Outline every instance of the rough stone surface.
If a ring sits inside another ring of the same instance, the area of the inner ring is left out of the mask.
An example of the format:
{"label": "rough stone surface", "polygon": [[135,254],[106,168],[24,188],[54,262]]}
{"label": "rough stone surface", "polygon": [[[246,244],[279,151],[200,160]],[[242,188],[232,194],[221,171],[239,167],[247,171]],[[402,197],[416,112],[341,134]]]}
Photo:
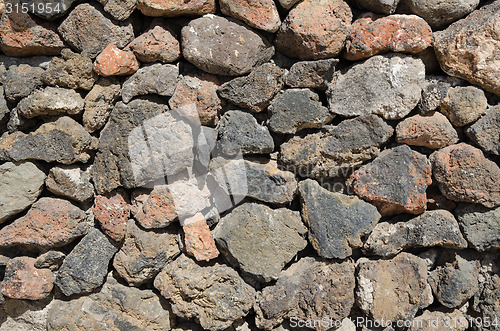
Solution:
{"label": "rough stone surface", "polygon": [[[474,305],[474,310],[482,314],[484,317],[493,321],[498,318],[500,311],[500,298],[498,295],[500,288],[500,277],[497,273],[496,275],[492,275],[490,279],[482,285],[482,289],[476,295]],[[493,326],[491,330],[498,331],[498,326]],[[475,326],[478,330],[481,326],[476,324]]]}
{"label": "rough stone surface", "polygon": [[277,31],[281,24],[280,17],[276,6],[274,0],[239,1],[237,0],[220,0],[219,3],[223,14],[231,16],[244,22],[251,27],[273,33]]}
{"label": "rough stone surface", "polygon": [[500,106],[496,106],[488,109],[485,116],[481,117],[478,121],[469,127],[466,131],[467,136],[484,151],[496,155],[500,155]]}
{"label": "rough stone surface", "polygon": [[354,290],[355,286],[354,265],[350,262],[341,263],[317,260],[311,257],[304,257],[280,274],[278,280],[275,285],[264,288],[258,295],[254,308],[256,312],[256,325],[266,330],[270,330],[279,325],[284,319],[295,318],[302,320],[321,320],[324,316],[339,321],[348,316],[354,303]]}
{"label": "rough stone surface", "polygon": [[130,200],[127,193],[123,189],[119,189],[104,195],[97,195],[94,201],[93,213],[95,217],[100,224],[103,232],[116,242],[119,242],[123,240],[127,231],[127,224],[130,214]]}
{"label": "rough stone surface", "polygon": [[59,268],[63,262],[66,256],[65,254],[59,251],[57,251],[51,250],[39,256],[36,260],[34,264],[35,268],[42,269],[46,268],[52,270],[50,271],[55,271],[59,269]]}
{"label": "rough stone surface", "polygon": [[18,163],[6,162],[0,166],[0,223],[21,212],[35,202],[42,191],[44,182],[46,177],[45,173],[39,169],[36,165],[30,162]]}
{"label": "rough stone surface", "polygon": [[442,101],[446,96],[451,84],[445,81],[440,81],[426,80],[424,88],[422,90],[421,99],[418,105],[418,110],[420,114],[424,115],[428,115],[433,113],[440,105]]}
{"label": "rough stone surface", "polygon": [[123,102],[128,103],[135,97],[138,96],[150,94],[157,94],[161,96],[172,96],[177,84],[177,78],[179,74],[179,70],[178,66],[167,64],[163,65],[158,63],[145,66],[141,68],[134,74],[128,78],[123,84],[121,91]]}
{"label": "rough stone surface", "polygon": [[167,1],[163,0],[139,0],[137,6],[137,7],[145,16],[161,16],[172,17],[184,15],[188,15],[188,16],[209,14],[214,13],[216,9],[215,0],[199,0],[186,2],[182,0]]}
{"label": "rough stone surface", "polygon": [[495,1],[482,7],[465,18],[454,23],[444,30],[435,32],[433,36],[433,46],[442,69],[449,75],[461,78],[479,86],[486,90],[494,93],[500,96],[500,67],[498,64],[500,60],[500,54],[496,51],[500,46],[500,37],[498,33],[500,2]]}
{"label": "rough stone surface", "polygon": [[84,103],[85,110],[83,116],[83,124],[86,130],[90,132],[93,132],[102,128],[106,123],[113,108],[114,104],[118,99],[120,95],[120,85],[117,79],[109,77],[111,78],[102,78],[98,80],[90,92],[85,96]]}
{"label": "rough stone surface", "polygon": [[426,20],[433,28],[438,29],[443,27],[465,16],[474,10],[478,5],[480,1],[478,0],[455,0],[439,2],[430,0],[404,0],[408,8],[415,14]]}
{"label": "rough stone surface", "polygon": [[16,108],[19,114],[27,118],[32,118],[44,115],[61,115],[65,114],[72,115],[78,115],[84,110],[84,101],[80,94],[73,90],[54,87],[46,87],[45,89],[36,91],[20,101]]}
{"label": "rough stone surface", "polygon": [[47,315],[48,310],[52,304],[51,298],[50,296],[40,301],[24,300],[6,299],[6,302],[0,308],[0,317],[2,321],[2,325],[0,325],[0,330],[5,331],[15,330],[18,331],[46,331]]}
{"label": "rough stone surface", "polygon": [[131,210],[134,217],[140,225],[146,229],[162,228],[166,227],[174,221],[177,220],[177,216],[174,199],[171,192],[166,185],[156,185],[151,192],[144,190],[135,190],[132,195],[133,198]]}
{"label": "rough stone surface", "polygon": [[130,75],[134,73],[140,68],[140,64],[132,51],[123,51],[118,48],[111,42],[96,58],[92,69],[101,76],[111,76],[115,75],[119,76]]}
{"label": "rough stone surface", "polygon": [[415,146],[421,146],[432,149],[437,149],[454,144],[458,142],[458,134],[446,117],[440,113],[436,112],[430,116],[426,116],[416,115],[408,118],[399,123],[396,128],[396,138],[397,142]]}
{"label": "rough stone surface", "polygon": [[465,143],[461,143],[456,145],[451,145],[433,153],[430,157],[433,169],[433,174],[443,195],[449,199],[456,201],[478,203],[490,208],[500,206],[500,192],[497,185],[500,181],[500,168],[495,163],[484,157],[482,151]]}
{"label": "rough stone surface", "polygon": [[392,14],[395,12],[400,0],[353,0],[354,4],[360,8],[364,9],[378,13],[385,14]]}
{"label": "rough stone surface", "polygon": [[209,73],[216,74],[234,76],[242,75],[249,72],[256,66],[268,61],[274,55],[274,49],[267,40],[241,23],[218,16],[211,15],[193,20],[186,26],[182,30],[182,52],[185,59],[199,68]]}
{"label": "rough stone surface", "polygon": [[325,60],[309,61],[300,61],[293,64],[286,76],[286,84],[291,87],[313,88],[322,90],[326,89],[329,82],[332,81],[335,70],[335,65],[340,61],[337,59],[323,59]]}
{"label": "rough stone surface", "polygon": [[471,245],[475,249],[479,251],[483,251],[496,248],[500,248],[500,229],[499,225],[500,221],[500,207],[492,210],[480,205],[470,204],[461,204],[456,210],[458,221],[466,239]]}
{"label": "rough stone surface", "polygon": [[[377,207],[382,215],[390,215],[404,212],[414,214],[422,214],[426,209],[426,188],[432,183],[431,174],[431,167],[430,163],[425,156],[417,152],[413,151],[406,145],[402,145],[394,148],[383,151],[374,161],[362,167],[351,175],[347,180],[347,184],[353,191],[358,196],[370,202]],[[379,183],[384,183],[383,187]]]}
{"label": "rough stone surface", "polygon": [[90,176],[88,172],[84,171],[78,166],[65,166],[61,167],[53,167],[50,171],[46,182],[47,189],[54,194],[68,198],[78,202],[84,202],[94,197],[94,188],[90,180]]}
{"label": "rough stone surface", "polygon": [[344,259],[352,254],[352,249],[362,247],[363,243],[361,237],[369,234],[375,226],[381,216],[375,207],[363,201],[356,197],[348,196],[343,194],[330,192],[320,186],[318,182],[308,179],[299,183],[300,196],[302,211],[302,216],[309,228],[309,240],[318,253],[322,257]]}
{"label": "rough stone surface", "polygon": [[49,269],[37,269],[34,265],[36,260],[34,258],[24,257],[17,257],[10,260],[7,264],[5,272],[5,275],[1,284],[2,294],[7,297],[15,299],[34,300],[40,300],[45,298],[49,295],[53,288],[54,277],[52,273]]}
{"label": "rough stone surface", "polygon": [[342,0],[305,0],[298,3],[288,14],[281,26],[276,36],[274,43],[278,51],[292,58],[297,58],[303,60],[314,60],[334,57],[338,55],[345,45],[345,41],[349,34],[350,25],[352,20],[352,15],[350,7]]}
{"label": "rough stone surface", "polygon": [[193,216],[185,219],[182,223],[184,238],[184,246],[187,254],[194,257],[198,261],[208,261],[215,258],[220,254],[216,246],[214,238],[209,228],[205,219],[201,213],[198,213]]}
{"label": "rough stone surface", "polygon": [[11,65],[3,76],[2,80],[5,96],[10,101],[17,101],[29,95],[38,88],[42,87],[42,77],[44,73],[44,69],[37,67],[33,67],[27,64]]}
{"label": "rough stone surface", "polygon": [[386,119],[400,119],[406,116],[417,104],[420,99],[422,87],[424,86],[425,68],[422,61],[408,56],[398,55],[382,56],[378,55],[370,58],[362,63],[355,65],[344,74],[339,75],[338,79],[330,88],[327,93],[329,108],[333,113],[349,117],[372,113],[380,115]]}
{"label": "rough stone surface", "polygon": [[187,319],[193,318],[205,329],[219,330],[227,328],[235,321],[242,317],[246,316],[252,307],[255,299],[255,290],[243,281],[235,270],[227,266],[216,263],[205,267],[199,265],[185,255],[181,256],[171,263],[167,264],[163,271],[156,277],[154,285],[166,299],[172,303],[172,310],[175,315]]}
{"label": "rough stone surface", "polygon": [[438,311],[433,311],[426,310],[424,313],[414,319],[412,325],[408,330],[411,331],[435,331],[439,330],[444,331],[466,331],[468,323],[466,316],[459,310],[454,310],[449,313]]}
{"label": "rough stone surface", "polygon": [[222,85],[218,90],[218,95],[235,105],[256,112],[261,112],[268,106],[273,98],[284,86],[284,80],[283,78],[285,71],[273,64],[265,64],[252,70],[248,76],[236,78]]}
{"label": "rough stone surface", "polygon": [[108,13],[115,19],[121,21],[126,20],[132,13],[136,8],[137,4],[137,0],[99,0],[100,3],[104,5],[104,10]]}
{"label": "rough stone surface", "polygon": [[453,87],[449,88],[446,96],[442,101],[440,107],[440,111],[448,117],[453,125],[458,126],[463,126],[476,121],[480,116],[484,114],[486,109],[488,106],[487,100],[483,91],[475,87],[469,86],[467,87]]}
{"label": "rough stone surface", "polygon": [[128,284],[135,286],[139,286],[152,280],[163,268],[168,263],[180,253],[177,240],[177,236],[175,232],[171,230],[151,231],[146,231],[139,228],[132,219],[127,222],[127,233],[123,245],[114,258],[113,262],[113,266],[120,276],[126,280]]}

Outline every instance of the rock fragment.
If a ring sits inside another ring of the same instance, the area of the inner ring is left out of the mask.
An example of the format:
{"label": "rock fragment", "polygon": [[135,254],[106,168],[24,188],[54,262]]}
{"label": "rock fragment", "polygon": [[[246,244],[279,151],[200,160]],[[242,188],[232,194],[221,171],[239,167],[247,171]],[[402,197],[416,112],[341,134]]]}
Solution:
{"label": "rock fragment", "polygon": [[55,271],[59,269],[59,268],[63,262],[66,256],[65,254],[59,251],[51,250],[39,256],[36,260],[34,264],[35,268],[41,269],[46,268],[52,270],[50,271]]}
{"label": "rock fragment", "polygon": [[115,75],[119,76],[130,75],[134,73],[139,69],[140,65],[132,51],[123,51],[118,48],[111,42],[96,58],[92,69],[98,74],[102,76],[111,76]]}
{"label": "rock fragment", "polygon": [[278,0],[281,6],[286,9],[289,9],[295,5],[299,0]]}
{"label": "rock fragment", "polygon": [[90,92],[85,96],[84,103],[83,125],[88,132],[93,132],[102,128],[106,123],[113,108],[114,104],[118,99],[120,95],[120,82],[115,78],[110,77],[108,78],[102,78],[98,80]]}
{"label": "rock fragment", "polygon": [[172,17],[186,15],[190,16],[197,15],[201,15],[214,13],[216,10],[215,0],[204,0],[187,2],[179,0],[170,1],[154,0],[139,0],[137,6],[137,7],[145,16],[159,16]]}
{"label": "rock fragment", "polygon": [[385,14],[392,14],[395,12],[400,0],[354,0],[354,4],[359,7],[366,10],[378,13]]}
{"label": "rock fragment", "polygon": [[480,116],[484,114],[486,109],[488,106],[487,100],[483,91],[475,87],[470,86],[466,87],[453,87],[449,88],[446,96],[442,101],[440,107],[440,111],[447,116],[453,125],[460,127],[476,121]]}
{"label": "rock fragment", "polygon": [[72,115],[78,115],[84,110],[84,101],[80,94],[73,90],[54,87],[46,87],[45,89],[36,91],[20,101],[16,108],[19,114],[27,118],[33,118],[39,116],[61,115],[65,114]]}
{"label": "rock fragment", "polygon": [[90,181],[90,177],[88,172],[84,171],[77,166],[66,166],[62,167],[53,167],[50,171],[46,182],[47,189],[53,193],[73,200],[77,202],[84,202],[94,197],[94,189],[93,185]]}
{"label": "rock fragment", "polygon": [[187,254],[194,257],[198,261],[209,261],[215,258],[220,254],[217,248],[212,234],[207,224],[205,219],[201,213],[198,213],[183,220],[182,225],[184,237],[184,246]]}
{"label": "rock fragment", "polygon": [[327,88],[328,83],[332,81],[335,69],[335,65],[340,61],[337,59],[323,59],[325,60],[309,61],[300,61],[293,64],[286,76],[286,84],[291,87],[313,88],[323,90]]}
{"label": "rock fragment", "polygon": [[281,24],[280,17],[274,1],[272,0],[259,0],[251,2],[243,2],[235,0],[220,0],[221,11],[225,15],[231,16],[244,22],[251,27],[273,33],[277,31]]}
{"label": "rock fragment", "polygon": [[28,96],[34,91],[42,86],[42,77],[44,73],[44,69],[37,67],[33,67],[27,64],[11,65],[3,75],[2,80],[5,96],[10,101],[17,101]]}
{"label": "rock fragment", "polygon": [[166,227],[174,221],[177,220],[177,214],[174,199],[171,192],[166,185],[159,185],[154,187],[152,191],[149,192],[141,190],[134,190],[131,210],[133,215],[140,225],[146,229],[162,228]]}
{"label": "rock fragment", "polygon": [[458,134],[446,117],[440,113],[436,112],[430,116],[426,116],[416,115],[399,122],[396,128],[396,138],[397,142],[415,146],[421,146],[432,149],[437,149],[454,144],[458,142]]}
{"label": "rock fragment", "polygon": [[104,5],[104,10],[108,13],[115,19],[119,21],[123,21],[130,17],[132,13],[136,8],[137,4],[137,0],[99,0],[100,4]]}
{"label": "rock fragment", "polygon": [[467,136],[484,151],[496,155],[500,155],[500,106],[496,106],[488,109],[485,116],[481,117],[478,121],[469,127],[466,131]]}
{"label": "rock fragment", "polygon": [[157,63],[141,67],[136,73],[129,77],[127,79],[123,84],[121,91],[123,102],[128,103],[135,97],[138,96],[150,94],[157,94],[161,96],[172,96],[177,84],[177,78],[179,74],[179,70],[178,66],[167,64],[164,65]]}
{"label": "rock fragment", "polygon": [[123,189],[119,189],[104,195],[97,195],[94,202],[93,214],[100,224],[103,232],[116,242],[121,242],[125,237],[127,228],[127,224],[130,214],[130,204],[128,195]]}
{"label": "rock fragment", "polygon": [[479,251],[484,251],[497,248],[500,248],[500,229],[499,225],[500,215],[500,207],[493,209],[489,209],[483,206],[474,204],[462,204],[456,208],[457,218],[465,237],[472,247]]}
{"label": "rock fragment", "polygon": [[454,0],[442,2],[438,2],[430,0],[405,0],[405,5],[415,14],[426,20],[433,28],[438,29],[442,28],[451,23],[465,16],[473,11],[479,4],[479,0],[468,0],[462,1]]}

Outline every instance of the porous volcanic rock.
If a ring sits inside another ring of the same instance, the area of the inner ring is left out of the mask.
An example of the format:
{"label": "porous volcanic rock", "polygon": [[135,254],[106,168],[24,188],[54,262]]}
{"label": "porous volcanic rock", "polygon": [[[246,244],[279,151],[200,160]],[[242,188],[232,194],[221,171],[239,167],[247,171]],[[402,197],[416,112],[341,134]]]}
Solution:
{"label": "porous volcanic rock", "polygon": [[442,101],[440,105],[440,111],[448,117],[453,125],[458,126],[463,126],[474,122],[484,114],[486,109],[488,106],[487,100],[482,90],[478,88],[470,86],[465,87],[453,87],[449,88],[446,96]]}
{"label": "porous volcanic rock", "polygon": [[446,117],[438,112],[436,112],[430,116],[426,116],[416,115],[399,122],[396,128],[396,138],[397,142],[415,146],[421,146],[432,149],[437,149],[457,143],[459,138],[456,131]]}
{"label": "porous volcanic rock", "polygon": [[500,155],[500,106],[496,106],[488,109],[485,115],[468,128],[466,131],[467,136],[484,151],[496,155]]}
{"label": "porous volcanic rock", "polygon": [[84,202],[94,197],[94,189],[93,185],[90,181],[90,176],[88,172],[82,170],[79,166],[73,165],[69,166],[52,167],[45,183],[48,190],[57,195],[71,199],[77,202]]}
{"label": "porous volcanic rock", "polygon": [[359,7],[363,9],[377,13],[386,14],[393,14],[396,10],[397,7],[401,0],[353,0],[354,4]]}
{"label": "porous volcanic rock", "polygon": [[273,0],[265,0],[247,1],[243,2],[238,0],[220,0],[219,2],[222,13],[235,18],[241,20],[251,27],[273,33],[279,29],[281,22],[277,8]]}
{"label": "porous volcanic rock", "polygon": [[59,269],[59,268],[63,262],[66,256],[65,254],[59,251],[52,250],[42,254],[38,257],[37,257],[35,262],[34,265],[36,268],[41,269],[46,268],[52,270],[50,271],[55,271]]}
{"label": "porous volcanic rock", "polygon": [[453,0],[440,2],[429,0],[404,0],[406,6],[415,14],[426,20],[433,28],[437,29],[442,28],[451,23],[465,16],[474,10],[479,4],[480,0]]}
{"label": "porous volcanic rock", "polygon": [[111,76],[115,75],[119,76],[130,75],[134,73],[139,69],[140,65],[133,52],[120,50],[111,42],[96,58],[92,69],[101,76]]}
{"label": "porous volcanic rock", "polygon": [[293,64],[289,70],[288,74],[286,76],[286,84],[291,87],[315,88],[323,90],[327,88],[328,83],[332,81],[336,64],[340,61],[337,59],[323,59],[325,60],[309,61],[299,61]]}
{"label": "porous volcanic rock", "polygon": [[182,221],[182,225],[184,237],[184,247],[187,254],[193,257],[198,261],[209,261],[219,256],[219,251],[216,246],[214,238],[202,213],[196,213],[194,216],[186,218]]}
{"label": "porous volcanic rock", "polygon": [[172,17],[184,15],[188,15],[188,16],[209,14],[214,13],[216,9],[215,0],[201,0],[189,1],[187,2],[183,0],[138,0],[137,7],[145,16],[159,16]]}
{"label": "porous volcanic rock", "polygon": [[104,233],[117,242],[119,242],[123,240],[126,234],[127,222],[130,215],[130,200],[128,195],[123,189],[118,189],[104,195],[97,195],[94,201],[93,214],[95,218],[99,222]]}
{"label": "porous volcanic rock", "polygon": [[134,217],[140,225],[146,229],[162,228],[166,227],[174,221],[177,220],[177,215],[174,200],[171,192],[166,185],[157,185],[151,191],[140,189],[134,191],[132,195],[132,205],[131,210]]}
{"label": "porous volcanic rock", "polygon": [[500,206],[492,210],[481,205],[473,204],[461,204],[456,210],[458,221],[465,237],[472,247],[479,251],[483,251],[496,248],[500,248],[500,229],[499,225],[500,221]]}
{"label": "porous volcanic rock", "polygon": [[80,94],[73,90],[54,87],[47,87],[42,90],[37,90],[19,102],[16,108],[19,114],[27,118],[33,118],[38,116],[55,115],[61,115],[65,114],[72,115],[78,115],[84,110],[84,101]]}
{"label": "porous volcanic rock", "polygon": [[126,20],[132,13],[136,8],[137,4],[137,0],[98,0],[104,6],[104,10],[108,13],[115,19],[119,21]]}
{"label": "porous volcanic rock", "polygon": [[17,101],[29,95],[34,91],[42,86],[42,77],[44,73],[44,69],[37,67],[33,67],[27,64],[11,65],[8,70],[3,75],[2,80],[5,97],[10,101]]}
{"label": "porous volcanic rock", "polygon": [[111,77],[103,77],[97,81],[90,92],[85,96],[84,103],[83,125],[88,132],[93,132],[102,128],[106,123],[113,108],[114,104],[118,99],[120,95],[120,85],[118,79]]}

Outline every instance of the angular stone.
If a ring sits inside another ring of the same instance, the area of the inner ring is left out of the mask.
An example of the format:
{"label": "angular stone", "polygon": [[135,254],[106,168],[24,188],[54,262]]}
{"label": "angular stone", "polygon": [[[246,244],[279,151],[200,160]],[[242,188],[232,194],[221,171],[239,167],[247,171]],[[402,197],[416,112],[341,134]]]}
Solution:
{"label": "angular stone", "polygon": [[52,292],[54,277],[52,273],[49,269],[37,269],[34,265],[36,260],[34,258],[26,257],[17,257],[12,259],[8,262],[3,280],[1,284],[2,294],[7,297],[14,299],[33,300],[40,300],[45,298]]}
{"label": "angular stone", "polygon": [[300,61],[293,64],[286,76],[286,84],[291,87],[313,88],[322,90],[327,89],[328,83],[332,81],[336,64],[340,61],[337,59],[323,59],[325,60],[309,61]]}
{"label": "angular stone", "polygon": [[114,243],[98,230],[94,229],[83,238],[67,256],[57,274],[55,282],[64,295],[69,296],[82,293],[89,293],[103,284],[107,275],[109,263],[118,250]]}
{"label": "angular stone", "polygon": [[[65,164],[71,164],[77,162],[87,162],[90,158],[89,152],[95,149],[97,142],[97,138],[91,137],[83,127],[70,117],[61,117],[56,121],[42,124],[37,130],[31,133],[27,134],[17,131],[14,133],[0,138],[0,160],[10,160],[14,161],[31,160],[42,160],[48,162],[57,162]],[[31,146],[37,146],[36,150]]]}
{"label": "angular stone", "polygon": [[78,202],[84,202],[94,197],[94,189],[93,185],[90,181],[90,176],[88,172],[84,171],[77,166],[66,166],[62,167],[52,167],[46,182],[47,189],[54,194],[68,198]]}
{"label": "angular stone", "polygon": [[48,252],[41,255],[37,258],[34,264],[35,268],[41,269],[46,268],[52,271],[57,271],[63,262],[66,256],[65,254],[59,251],[48,251]]}
{"label": "angular stone", "polygon": [[432,31],[429,25],[420,17],[413,15],[394,15],[378,18],[374,15],[366,17],[360,18],[353,23],[350,37],[346,43],[346,51],[343,56],[349,60],[359,60],[367,58],[377,54],[389,52],[398,52],[414,54],[420,53],[431,45],[432,39]]}
{"label": "angular stone", "polygon": [[163,65],[158,63],[141,67],[135,74],[134,74],[126,79],[126,80],[123,84],[121,91],[123,102],[128,103],[135,97],[138,96],[150,94],[157,94],[161,96],[172,96],[175,90],[177,83],[177,79],[179,74],[179,70],[178,66],[167,64]]}
{"label": "angular stone", "polygon": [[420,98],[425,79],[425,68],[422,61],[409,56],[399,55],[379,56],[374,56],[359,64],[354,65],[345,74],[341,74],[327,92],[330,112],[344,116],[356,116],[364,114],[376,114],[391,120],[404,118],[417,104]]}
{"label": "angular stone", "polygon": [[497,185],[500,181],[500,168],[496,164],[485,157],[482,151],[465,143],[461,143],[446,147],[433,153],[430,157],[433,169],[433,174],[443,195],[449,199],[455,201],[478,203],[490,208],[500,206],[500,192]]}
{"label": "angular stone", "polygon": [[438,60],[442,69],[449,75],[461,78],[481,87],[486,90],[496,94],[500,96],[500,66],[497,65],[500,60],[500,54],[496,51],[500,46],[500,37],[498,33],[500,2],[495,1],[482,7],[465,18],[454,23],[444,30],[433,33],[433,46]]}
{"label": "angular stone", "polygon": [[326,315],[333,320],[339,321],[348,316],[354,303],[354,290],[355,286],[354,265],[350,262],[340,262],[321,261],[311,257],[303,257],[280,274],[278,280],[275,285],[266,287],[258,294],[254,308],[256,312],[256,325],[261,329],[269,330],[278,325],[286,319],[296,318],[298,320],[322,320]]}
{"label": "angular stone", "polygon": [[214,13],[216,10],[215,0],[200,0],[187,2],[182,0],[164,1],[166,0],[139,0],[137,6],[137,7],[145,16],[159,16],[172,17],[186,15],[190,16],[197,15],[201,15]]}
{"label": "angular stone", "polygon": [[400,213],[421,214],[426,210],[426,188],[432,183],[431,172],[431,166],[429,160],[423,155],[417,152],[413,151],[406,145],[402,145],[394,148],[383,151],[374,161],[362,167],[351,175],[348,179],[346,183],[354,193],[365,200],[370,202],[377,207],[382,215],[391,215]]}
{"label": "angular stone", "polygon": [[152,191],[138,189],[132,193],[133,198],[131,210],[134,217],[140,225],[146,229],[165,228],[177,219],[177,214],[173,197],[171,192],[166,185],[159,185],[154,187]]}
{"label": "angular stone", "polygon": [[218,90],[219,96],[240,107],[248,109],[254,112],[261,112],[268,106],[273,98],[284,86],[284,80],[283,78],[285,71],[273,64],[268,63],[253,69],[248,76],[236,78],[222,85]]}
{"label": "angular stone", "polygon": [[448,90],[451,86],[448,82],[439,80],[435,81],[431,80],[426,80],[424,88],[422,90],[421,99],[418,105],[418,110],[421,115],[428,115],[433,113],[440,105],[443,99],[446,97]]}
{"label": "angular stone", "polygon": [[96,58],[92,69],[98,74],[102,76],[111,76],[115,75],[119,76],[130,75],[134,73],[139,69],[140,65],[132,51],[123,51],[118,48],[111,42]]}
{"label": "angular stone", "polygon": [[338,55],[345,45],[345,41],[349,34],[350,25],[352,20],[352,14],[349,6],[343,0],[304,0],[297,4],[288,14],[281,26],[276,36],[274,43],[278,51],[289,57],[304,60],[314,60],[334,57]]}
{"label": "angular stone", "polygon": [[440,2],[429,0],[405,0],[405,5],[415,14],[423,18],[434,28],[438,30],[472,12],[479,4],[480,0],[455,0]]}
{"label": "angular stone", "polygon": [[274,49],[266,39],[239,22],[221,17],[212,15],[207,16],[193,20],[183,28],[181,33],[182,47],[182,52],[185,59],[197,67],[209,73],[216,74],[234,76],[242,75],[248,73],[255,67],[268,61],[274,55]]}
{"label": "angular stone", "polygon": [[358,260],[358,273],[356,294],[358,305],[365,313],[369,313],[375,320],[382,321],[412,320],[417,311],[430,305],[433,299],[430,287],[427,283],[427,266],[423,259],[407,253],[401,253],[390,260],[369,260],[365,258]]}
{"label": "angular stone", "polygon": [[131,21],[119,22],[114,22],[103,15],[103,14],[95,5],[84,3],[74,8],[58,27],[58,31],[66,42],[74,49],[90,58],[94,58],[101,52],[111,43],[115,45],[119,48],[123,48],[134,39],[134,33]]}
{"label": "angular stone", "polygon": [[399,123],[396,128],[396,139],[398,143],[401,143],[416,146],[421,146],[432,149],[437,149],[454,144],[458,142],[458,134],[446,117],[440,113],[436,112],[430,116],[415,115],[404,120]]}
{"label": "angular stone", "polygon": [[352,254],[352,249],[362,247],[363,243],[361,237],[369,234],[381,217],[375,207],[355,197],[329,191],[321,187],[318,182],[308,179],[299,183],[299,188],[302,213],[303,218],[309,229],[309,240],[318,253],[322,257],[344,259]]}
{"label": "angular stone", "polygon": [[464,331],[467,329],[468,323],[467,317],[459,310],[454,310],[450,313],[446,313],[439,311],[433,311],[426,310],[424,313],[412,320],[412,326],[407,330],[412,331]]}
{"label": "angular stone", "polygon": [[127,229],[127,224],[130,214],[130,200],[127,193],[123,189],[119,189],[104,195],[97,195],[94,202],[93,214],[100,224],[103,232],[116,242],[121,242],[125,237]]}
{"label": "angular stone", "polygon": [[192,217],[185,219],[182,225],[184,237],[184,246],[187,254],[194,257],[198,261],[208,261],[215,258],[220,254],[217,248],[212,234],[207,224],[205,219],[201,213],[197,213]]}
{"label": "angular stone", "polygon": [[500,207],[492,210],[480,205],[470,204],[460,204],[456,210],[458,221],[466,239],[471,245],[475,249],[479,251],[484,251],[497,248],[500,248],[500,229],[499,225],[500,221]]}
{"label": "angular stone", "polygon": [[469,127],[466,131],[467,136],[484,151],[496,155],[500,155],[500,106],[496,106],[488,109],[485,116],[481,117],[478,121]]}
{"label": "angular stone", "polygon": [[378,13],[385,14],[392,14],[395,12],[400,0],[353,0],[354,4],[359,7],[366,10]]}
{"label": "angular stone", "polygon": [[10,101],[17,101],[29,95],[34,91],[42,86],[42,77],[44,73],[44,69],[37,67],[33,67],[27,64],[11,65],[3,76],[2,80],[5,96]]}
{"label": "angular stone", "polygon": [[474,122],[485,113],[485,111],[488,106],[487,100],[483,91],[475,87],[470,86],[466,87],[453,87],[449,88],[446,96],[442,101],[440,107],[440,111],[448,117],[453,125],[458,126],[463,126]]}
{"label": "angular stone", "polygon": [[85,110],[83,116],[83,124],[86,130],[90,132],[93,132],[102,128],[106,123],[113,108],[114,104],[118,99],[120,95],[120,89],[121,87],[119,81],[115,78],[101,78],[96,83],[90,92],[84,98]]}
{"label": "angular stone", "polygon": [[119,21],[123,21],[130,17],[132,13],[136,8],[137,4],[137,0],[99,0],[100,3],[104,5],[104,10],[108,13],[115,19]]}
{"label": "angular stone", "polygon": [[259,0],[248,2],[243,2],[236,0],[220,0],[219,3],[223,14],[226,15],[231,16],[244,22],[251,27],[273,33],[279,29],[281,22],[279,14],[274,1],[272,0]]}
{"label": "angular stone", "polygon": [[54,87],[46,87],[45,89],[36,91],[20,101],[16,108],[19,114],[27,118],[33,118],[39,116],[47,116],[68,114],[69,115],[78,115],[84,110],[84,101],[80,94],[73,90]]}
{"label": "angular stone", "polygon": [[39,169],[36,165],[30,162],[18,163],[6,162],[0,165],[0,223],[2,223],[11,217],[23,211],[36,201],[39,195],[41,194],[46,176],[44,172]]}
{"label": "angular stone", "polygon": [[114,258],[113,262],[113,266],[120,276],[126,280],[128,284],[135,286],[139,286],[152,280],[164,267],[168,263],[174,259],[180,252],[177,240],[177,234],[173,230],[147,231],[140,229],[133,220],[129,220],[127,224],[127,231],[123,245]]}
{"label": "angular stone", "polygon": [[253,305],[255,298],[255,290],[243,281],[235,270],[227,266],[217,263],[203,267],[184,255],[181,256],[166,266],[155,279],[154,286],[160,291],[161,295],[172,303],[172,310],[176,316],[186,319],[194,318],[204,329],[221,330],[229,327],[235,321],[247,315]]}

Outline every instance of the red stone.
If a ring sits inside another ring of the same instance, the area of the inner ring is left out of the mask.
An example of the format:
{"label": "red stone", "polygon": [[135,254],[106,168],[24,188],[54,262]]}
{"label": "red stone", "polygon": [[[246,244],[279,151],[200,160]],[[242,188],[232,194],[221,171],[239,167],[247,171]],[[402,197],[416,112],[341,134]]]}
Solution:
{"label": "red stone", "polygon": [[202,214],[198,212],[196,215],[185,220],[183,225],[184,237],[184,243],[187,254],[192,256],[199,261],[203,260],[208,261],[215,258],[219,255],[213,236]]}
{"label": "red stone", "polygon": [[163,228],[167,226],[177,219],[177,215],[174,200],[172,194],[164,184],[160,186],[157,186],[148,194],[144,192],[134,192],[135,194],[132,209],[132,213],[139,224],[146,229]]}
{"label": "red stone", "polygon": [[421,146],[433,149],[437,149],[456,143],[458,140],[458,134],[446,117],[438,112],[436,112],[430,116],[426,116],[416,115],[408,118],[398,124],[396,128],[396,138],[397,142],[417,146]]}
{"label": "red stone", "polygon": [[172,17],[184,15],[202,15],[216,12],[215,0],[139,0],[137,6],[137,7],[145,16],[159,16]]}
{"label": "red stone", "polygon": [[120,50],[114,44],[110,43],[97,57],[93,65],[93,70],[98,74],[102,76],[111,76],[118,75],[116,76],[130,75],[134,73],[139,69],[140,65],[135,56],[133,52]]}
{"label": "red stone", "polygon": [[273,33],[277,31],[281,24],[280,17],[276,6],[274,0],[253,0],[249,1],[233,0],[218,0],[223,14],[231,16],[244,22],[251,27]]}
{"label": "red stone", "polygon": [[7,297],[14,299],[35,300],[40,300],[47,297],[51,292],[53,288],[54,276],[52,272],[48,269],[39,269],[34,266],[36,259],[28,257],[17,257],[8,261],[6,268],[5,275],[2,284],[2,294]]}
{"label": "red stone", "polygon": [[112,239],[118,242],[122,241],[126,234],[126,228],[127,222],[130,216],[130,209],[129,198],[126,192],[122,189],[118,189],[105,195],[100,195],[96,196],[93,210],[94,216],[99,222],[103,231]]}

